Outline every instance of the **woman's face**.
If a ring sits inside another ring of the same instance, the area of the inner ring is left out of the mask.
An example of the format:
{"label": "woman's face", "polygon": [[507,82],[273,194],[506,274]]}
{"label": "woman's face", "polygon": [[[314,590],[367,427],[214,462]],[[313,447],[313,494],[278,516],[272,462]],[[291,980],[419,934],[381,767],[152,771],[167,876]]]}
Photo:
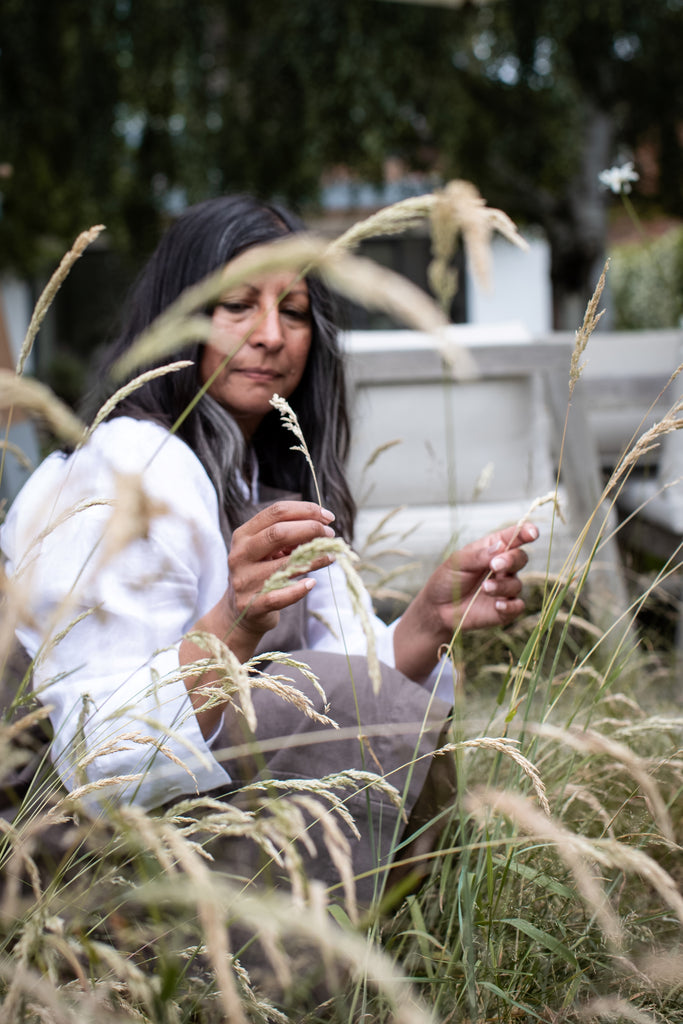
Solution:
{"label": "woman's face", "polygon": [[203,383],[213,378],[208,390],[210,395],[232,414],[247,439],[251,437],[265,415],[271,410],[270,400],[275,393],[288,399],[300,382],[306,365],[312,337],[310,301],[306,283],[291,272],[276,272],[237,286],[223,296],[213,312],[211,333],[200,360],[200,377]]}

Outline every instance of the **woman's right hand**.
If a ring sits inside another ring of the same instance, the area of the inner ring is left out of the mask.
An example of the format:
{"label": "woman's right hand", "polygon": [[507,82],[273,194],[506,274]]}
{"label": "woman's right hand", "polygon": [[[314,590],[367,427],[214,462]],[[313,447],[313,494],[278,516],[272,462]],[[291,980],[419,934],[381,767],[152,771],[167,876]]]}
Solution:
{"label": "woman's right hand", "polygon": [[[252,657],[263,634],[277,625],[280,610],[302,599],[315,583],[310,577],[296,578],[284,588],[262,593],[264,585],[273,573],[285,567],[290,554],[298,545],[320,538],[334,537],[334,532],[328,524],[334,519],[333,514],[313,503],[300,501],[278,501],[259,512],[234,531],[228,559],[229,571],[229,586],[221,600],[194,625],[193,630],[212,633],[225,642],[239,660],[245,662]],[[214,705],[204,709],[207,697],[203,687],[219,678],[215,671],[205,671],[200,677],[188,676],[185,681],[203,735],[208,738],[213,734],[223,713],[230,704]],[[188,664],[206,656],[203,648],[187,637],[181,642],[179,654],[181,664]],[[316,570],[330,564],[333,558],[323,556],[311,562],[304,572]]]}
{"label": "woman's right hand", "polygon": [[[331,538],[335,534],[329,524],[335,519],[332,513],[311,502],[288,500],[280,500],[268,506],[234,531],[228,557],[229,583],[226,599],[236,627],[256,637],[256,644],[264,633],[277,625],[280,610],[301,600],[315,583],[309,577],[293,578],[292,582],[283,588],[263,593],[263,587],[272,575],[286,566],[289,556],[296,547],[319,538]],[[322,555],[307,567],[306,572],[316,570],[330,564],[333,559]]]}

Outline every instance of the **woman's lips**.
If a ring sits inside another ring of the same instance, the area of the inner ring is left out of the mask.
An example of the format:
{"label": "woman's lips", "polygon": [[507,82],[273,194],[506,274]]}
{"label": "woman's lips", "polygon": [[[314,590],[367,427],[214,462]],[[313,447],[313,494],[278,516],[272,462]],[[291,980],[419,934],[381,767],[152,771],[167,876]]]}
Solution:
{"label": "woman's lips", "polygon": [[270,382],[278,378],[280,375],[275,371],[256,368],[238,368],[233,371],[245,376],[252,380]]}

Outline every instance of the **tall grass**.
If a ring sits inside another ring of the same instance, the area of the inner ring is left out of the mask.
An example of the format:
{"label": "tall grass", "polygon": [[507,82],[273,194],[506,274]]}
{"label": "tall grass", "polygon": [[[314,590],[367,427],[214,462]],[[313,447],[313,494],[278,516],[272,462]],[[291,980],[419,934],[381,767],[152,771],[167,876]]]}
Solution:
{"label": "tall grass", "polygon": [[[683,718],[678,707],[658,707],[651,692],[668,670],[663,656],[653,649],[614,647],[588,616],[584,599],[595,549],[584,556],[581,536],[561,576],[531,583],[528,614],[507,631],[454,637],[453,649],[464,668],[455,696],[453,721],[439,757],[454,759],[458,785],[454,805],[442,809],[442,843],[427,855],[434,868],[420,889],[387,906],[358,907],[349,853],[355,831],[367,827],[347,799],[374,786],[401,800],[379,773],[351,772],[286,787],[246,785],[228,801],[199,796],[152,814],[113,801],[96,816],[89,810],[92,784],[68,795],[50,767],[39,733],[46,715],[29,692],[29,674],[19,668],[0,728],[0,750],[6,783],[13,782],[16,802],[0,819],[0,1021],[7,1022],[176,1022],[325,1020],[515,1022],[616,1021],[683,1022]],[[330,246],[304,238],[252,252],[229,268],[232,277],[283,265],[306,273],[312,266],[349,294],[410,315],[413,325],[439,330],[438,310],[398,280],[348,254],[364,235],[401,229],[428,217],[436,238],[432,274],[447,301],[454,285],[447,260],[458,232],[475,246],[476,266],[486,267],[485,245],[491,227],[513,230],[500,213],[487,210],[470,185],[460,183],[441,194],[388,210]],[[181,299],[132,349],[125,372],[208,327],[199,310],[226,285],[220,273]],[[85,428],[46,389],[20,375],[34,335],[30,330],[17,373],[0,377],[0,403],[24,407],[73,444],[83,443]],[[249,675],[212,637],[195,638],[208,657],[187,670],[215,669],[224,672],[216,700],[231,694],[249,721],[251,685],[259,685],[258,663]],[[156,509],[142,506],[130,480],[107,551],[118,550],[144,531]],[[0,655],[8,668],[14,628],[25,595],[5,580]],[[309,880],[313,821],[321,824],[315,840],[337,870],[338,882],[327,890]],[[597,297],[579,334],[567,381],[576,387],[581,356],[597,316]],[[636,462],[642,441],[625,454],[605,492],[608,499]],[[648,444],[681,424],[675,400],[670,415],[649,433]],[[287,683],[285,657],[282,678],[270,684],[310,713],[303,696]],[[246,839],[253,845],[250,861],[229,863],[231,844]],[[270,995],[257,985],[260,964],[274,989]],[[648,597],[653,584],[634,597],[631,616]],[[409,859],[409,852],[397,845],[394,860]],[[270,890],[269,876],[287,881]]]}

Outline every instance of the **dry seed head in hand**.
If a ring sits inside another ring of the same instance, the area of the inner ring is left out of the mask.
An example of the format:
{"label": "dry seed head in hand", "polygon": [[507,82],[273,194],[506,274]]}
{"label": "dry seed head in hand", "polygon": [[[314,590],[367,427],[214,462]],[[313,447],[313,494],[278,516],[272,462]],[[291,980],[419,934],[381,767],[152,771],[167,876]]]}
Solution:
{"label": "dry seed head in hand", "polygon": [[[352,563],[357,557],[343,540],[335,538],[330,540],[324,539],[301,545],[292,553],[285,568],[273,574],[262,589],[264,593],[286,586],[293,576],[305,570],[319,553],[334,554],[336,561],[344,572],[348,591],[354,612],[359,618],[367,643],[368,668],[374,692],[378,693],[381,687],[381,674],[376,651],[375,636],[363,600],[364,586]],[[295,413],[286,400],[275,394],[270,402],[281,415],[284,425],[300,440],[300,444],[291,449],[303,453],[313,474],[319,504],[322,503],[313,465],[306,443]]]}
{"label": "dry seed head in hand", "polygon": [[277,410],[286,429],[293,433],[300,443],[292,446],[290,450],[302,452],[310,468],[314,483],[318,504],[322,506],[322,502],[312,459],[297,417],[288,402],[278,394],[274,394],[270,400],[270,405]]}
{"label": "dry seed head in hand", "polygon": [[365,588],[359,575],[354,567],[353,562],[358,561],[358,557],[342,538],[317,538],[316,540],[300,545],[292,552],[285,567],[272,574],[260,592],[267,593],[287,586],[295,576],[305,573],[315,559],[323,555],[332,556],[344,573],[353,611],[358,617],[367,642],[368,669],[374,692],[378,693],[381,687],[381,672],[376,651],[375,636],[364,601]]}

